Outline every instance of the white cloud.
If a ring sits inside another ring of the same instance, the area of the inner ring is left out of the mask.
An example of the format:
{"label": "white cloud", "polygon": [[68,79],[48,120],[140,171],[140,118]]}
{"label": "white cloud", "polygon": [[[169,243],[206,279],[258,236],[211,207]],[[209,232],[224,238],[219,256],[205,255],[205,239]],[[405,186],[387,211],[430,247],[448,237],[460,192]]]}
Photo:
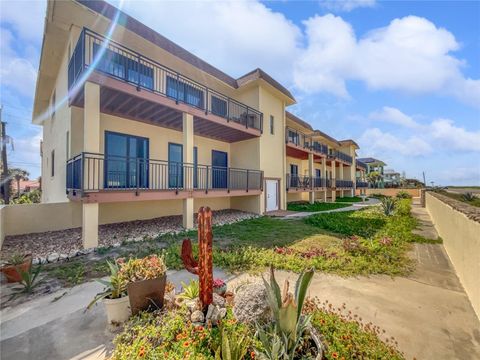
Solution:
{"label": "white cloud", "polygon": [[384,121],[392,123],[398,125],[411,128],[415,128],[419,126],[419,125],[412,117],[405,114],[398,109],[392,107],[384,106],[382,109],[369,113],[369,118],[373,120]]}
{"label": "white cloud", "polygon": [[[125,1],[122,9],[158,32],[229,74],[239,76],[256,68],[261,67],[279,80],[288,83],[292,81],[292,65],[298,53],[302,35],[301,30],[282,14],[274,11],[258,1],[210,1],[186,2],[160,1],[156,2],[146,1]],[[169,14],[163,17],[159,22],[159,14]]]}
{"label": "white cloud", "polygon": [[430,154],[432,150],[432,148],[428,142],[418,136],[414,135],[403,139],[399,138],[391,133],[385,132],[377,128],[370,128],[365,131],[358,140],[360,147],[362,156],[386,156],[384,154],[410,156],[424,156]]}
{"label": "white cloud", "polygon": [[348,12],[353,10],[357,8],[368,7],[374,7],[376,4],[376,0],[321,0],[320,1],[321,6],[329,10],[334,11],[344,11]]}
{"label": "white cloud", "polygon": [[0,36],[2,45],[0,67],[0,83],[2,87],[7,86],[19,93],[20,94],[32,98],[34,93],[37,71],[29,60],[17,54],[13,47],[14,38],[10,31],[2,28],[0,31]]}
{"label": "white cloud", "polygon": [[449,119],[438,119],[433,121],[429,127],[432,138],[437,141],[440,145],[445,146],[454,150],[471,151],[480,152],[480,131],[468,131],[464,128],[455,126],[453,121]]}
{"label": "white cloud", "polygon": [[31,1],[24,0],[20,1],[1,1],[1,21],[5,24],[9,24],[16,33],[22,38],[29,41],[41,41],[43,33],[43,27],[46,10],[46,1],[42,0],[37,0]]}
{"label": "white cloud", "polygon": [[480,106],[480,80],[465,78],[461,72],[464,62],[449,54],[459,49],[460,45],[452,34],[445,29],[437,27],[427,19],[415,16],[409,16],[399,19],[394,19],[388,26],[372,30],[359,40],[350,24],[339,17],[329,14],[324,16],[316,16],[305,21],[306,33],[308,45],[294,66],[294,78],[296,86],[300,89],[309,92],[323,91],[345,98],[349,96],[346,84],[348,80],[361,80],[370,88],[376,90],[397,90],[413,94],[430,93],[440,93],[454,96],[467,103]]}
{"label": "white cloud", "polygon": [[440,180],[446,185],[450,184],[469,185],[480,185],[480,168],[477,164],[477,166],[467,167],[458,167],[450,168],[441,172],[439,176]]}

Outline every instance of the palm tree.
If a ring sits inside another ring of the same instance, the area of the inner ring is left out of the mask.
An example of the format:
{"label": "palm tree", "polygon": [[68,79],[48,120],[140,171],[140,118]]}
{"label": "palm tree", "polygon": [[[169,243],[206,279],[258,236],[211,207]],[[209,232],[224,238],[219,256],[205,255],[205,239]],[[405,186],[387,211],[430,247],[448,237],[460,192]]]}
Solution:
{"label": "palm tree", "polygon": [[381,174],[377,171],[372,171],[367,175],[367,179],[368,181],[372,186],[372,188],[376,188],[377,183],[381,178]]}
{"label": "palm tree", "polygon": [[17,186],[17,198],[21,197],[20,196],[20,181],[23,180],[28,180],[29,172],[23,169],[17,168],[13,168],[9,169],[9,177],[15,179]]}

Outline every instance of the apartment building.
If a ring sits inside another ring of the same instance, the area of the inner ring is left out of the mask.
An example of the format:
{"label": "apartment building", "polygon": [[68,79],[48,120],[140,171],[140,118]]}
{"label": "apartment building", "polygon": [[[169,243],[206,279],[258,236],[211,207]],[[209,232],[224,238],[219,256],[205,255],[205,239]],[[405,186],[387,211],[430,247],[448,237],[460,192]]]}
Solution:
{"label": "apartment building", "polygon": [[325,200],[354,193],[356,143],[351,140],[338,141],[311,127],[285,110],[296,101],[289,91],[261,69],[256,69],[237,79],[217,69],[106,2],[78,0],[61,1],[49,0],[47,7],[46,23],[33,111],[33,123],[43,126],[42,165],[43,203],[66,202],[79,209],[82,219],[82,237],[85,248],[98,245],[98,225],[170,215],[182,215],[184,228],[193,228],[195,210],[202,206],[209,206],[213,209],[235,209],[257,213],[285,209],[286,203],[298,199]]}
{"label": "apartment building", "polygon": [[286,157],[287,169],[286,180],[287,202],[309,200],[310,202],[319,201],[335,200],[337,196],[352,196],[355,192],[356,169],[355,160],[357,145],[353,140],[345,140],[339,141],[324,133],[319,130],[314,130],[308,123],[287,111],[286,116]]}
{"label": "apartment building", "polygon": [[384,168],[387,164],[381,160],[370,157],[366,158],[361,158],[357,159],[359,163],[361,163],[363,167],[366,177],[373,172],[378,173],[378,177],[374,183],[370,182],[369,186],[375,188],[385,188],[384,173]]}

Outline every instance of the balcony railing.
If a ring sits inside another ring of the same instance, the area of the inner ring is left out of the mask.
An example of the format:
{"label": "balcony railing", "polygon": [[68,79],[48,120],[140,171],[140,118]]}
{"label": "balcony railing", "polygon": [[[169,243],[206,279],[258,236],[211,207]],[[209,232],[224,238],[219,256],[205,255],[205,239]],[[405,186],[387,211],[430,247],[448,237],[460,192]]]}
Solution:
{"label": "balcony railing", "polygon": [[336,188],[353,188],[353,181],[347,180],[337,180],[335,181],[336,185]]}
{"label": "balcony railing", "polygon": [[258,170],[245,169],[164,161],[151,159],[114,156],[106,157],[102,154],[90,153],[82,153],[67,161],[67,177],[66,181],[68,193],[75,191],[88,192],[103,190],[128,190],[132,191],[149,190],[166,190],[177,191],[184,190],[191,191],[198,190],[207,192],[211,190],[263,190],[263,172]]}
{"label": "balcony railing", "polygon": [[366,164],[362,162],[357,160],[356,163],[357,168],[359,168],[365,171],[367,171],[367,166]]}
{"label": "balcony railing", "polygon": [[311,138],[307,135],[295,129],[288,127],[287,126],[285,134],[286,140],[285,138],[286,143],[290,143],[302,148],[309,149],[310,147],[311,142]]}
{"label": "balcony railing", "polygon": [[331,149],[329,153],[329,157],[333,159],[337,159],[347,163],[351,165],[353,160],[352,157],[340,151]]}
{"label": "balcony railing", "polygon": [[324,144],[322,144],[316,141],[314,141],[311,147],[311,149],[315,152],[325,155],[328,155],[328,146]]}
{"label": "balcony railing", "polygon": [[183,75],[118,43],[88,29],[83,29],[69,63],[68,70],[68,84],[69,90],[77,83],[86,69],[93,70],[136,86],[138,90],[142,89],[156,93],[174,100],[205,111],[205,114],[213,114],[242,125],[248,128],[263,130],[263,113],[190,79]]}
{"label": "balcony railing", "polygon": [[368,182],[362,181],[358,181],[357,179],[356,183],[356,187],[359,188],[368,188]]}
{"label": "balcony railing", "polygon": [[297,189],[307,189],[311,190],[319,188],[323,188],[327,187],[328,179],[317,177],[304,176],[292,174],[287,174],[286,185],[287,183],[287,191],[292,188]]}

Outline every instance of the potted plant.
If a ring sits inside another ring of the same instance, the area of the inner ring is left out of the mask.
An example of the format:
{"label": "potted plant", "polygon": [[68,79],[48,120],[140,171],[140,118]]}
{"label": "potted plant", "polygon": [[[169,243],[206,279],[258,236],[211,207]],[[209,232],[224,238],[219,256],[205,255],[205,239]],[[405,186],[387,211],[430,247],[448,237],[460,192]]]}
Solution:
{"label": "potted plant", "polygon": [[22,279],[21,272],[29,273],[32,263],[32,258],[31,254],[24,255],[17,253],[15,253],[8,259],[6,264],[0,269],[3,272],[7,279],[8,283],[20,282]]}
{"label": "potted plant", "polygon": [[303,307],[307,291],[314,273],[313,270],[302,272],[296,282],[294,295],[289,292],[289,284],[286,280],[281,294],[279,286],[275,278],[273,267],[270,268],[270,283],[263,279],[267,294],[269,305],[273,315],[273,322],[266,325],[257,325],[257,337],[262,345],[261,349],[257,349],[257,354],[260,359],[312,359],[319,360],[323,358],[323,346],[316,331],[311,324],[311,316],[302,314]]}
{"label": "potted plant", "polygon": [[227,284],[222,279],[218,278],[213,280],[213,292],[221,296],[224,296],[226,292],[227,288]]}
{"label": "potted plant", "polygon": [[163,307],[166,282],[166,268],[163,257],[155,255],[151,255],[144,258],[138,259],[130,259],[126,262],[120,264],[120,276],[127,282],[127,290],[130,301],[132,314],[136,315],[139,311],[151,309],[158,309]]}
{"label": "potted plant", "polygon": [[112,263],[107,260],[110,271],[110,279],[108,280],[97,279],[101,284],[105,285],[105,290],[97,294],[87,307],[89,309],[101,299],[105,306],[108,323],[122,323],[129,319],[131,313],[130,308],[129,298],[127,294],[126,286],[127,284],[123,277],[119,273],[119,265],[116,263]]}

